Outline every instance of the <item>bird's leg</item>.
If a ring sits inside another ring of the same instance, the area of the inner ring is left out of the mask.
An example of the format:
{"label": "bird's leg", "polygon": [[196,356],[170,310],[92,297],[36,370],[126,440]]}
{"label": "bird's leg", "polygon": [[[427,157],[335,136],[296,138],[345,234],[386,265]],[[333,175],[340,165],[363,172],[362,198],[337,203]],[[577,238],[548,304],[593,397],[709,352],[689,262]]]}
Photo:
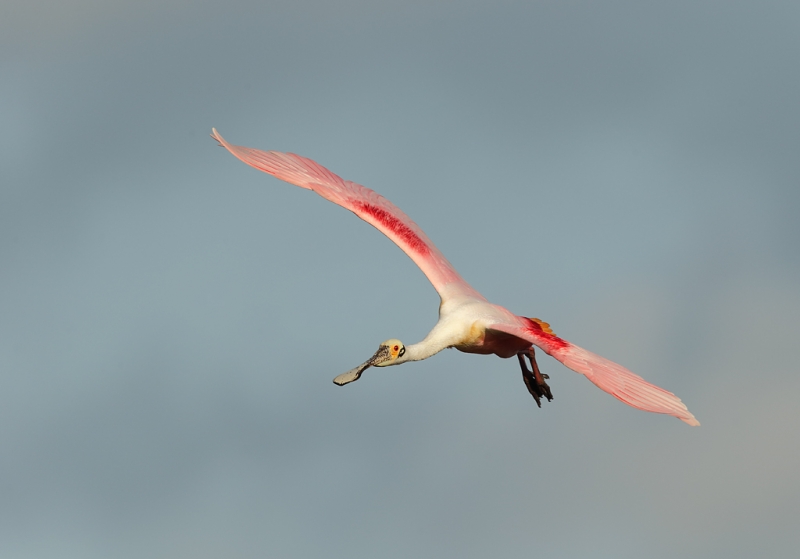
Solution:
{"label": "bird's leg", "polygon": [[[549,385],[544,381],[550,377],[540,372],[538,365],[535,359],[534,348],[527,350],[517,354],[522,372],[523,379],[528,390],[535,400],[537,404],[541,409],[541,397],[546,397],[548,401],[552,401],[553,397]],[[524,356],[527,356],[533,370],[529,370],[524,360]]]}

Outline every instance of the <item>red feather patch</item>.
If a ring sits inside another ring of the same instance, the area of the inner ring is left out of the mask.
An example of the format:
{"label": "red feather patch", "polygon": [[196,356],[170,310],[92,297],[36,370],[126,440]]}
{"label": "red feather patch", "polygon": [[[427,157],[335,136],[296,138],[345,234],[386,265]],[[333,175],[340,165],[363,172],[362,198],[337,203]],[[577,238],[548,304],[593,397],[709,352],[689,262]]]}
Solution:
{"label": "red feather patch", "polygon": [[400,220],[387,211],[375,206],[359,201],[354,201],[354,206],[359,210],[372,217],[388,230],[395,234],[399,239],[411,249],[419,254],[424,256],[429,254],[430,250],[426,243],[411,229]]}
{"label": "red feather patch", "polygon": [[546,340],[552,344],[552,348],[548,351],[565,348],[570,344],[554,334],[549,324],[539,319],[523,317],[528,321],[527,327],[530,332],[537,336]]}

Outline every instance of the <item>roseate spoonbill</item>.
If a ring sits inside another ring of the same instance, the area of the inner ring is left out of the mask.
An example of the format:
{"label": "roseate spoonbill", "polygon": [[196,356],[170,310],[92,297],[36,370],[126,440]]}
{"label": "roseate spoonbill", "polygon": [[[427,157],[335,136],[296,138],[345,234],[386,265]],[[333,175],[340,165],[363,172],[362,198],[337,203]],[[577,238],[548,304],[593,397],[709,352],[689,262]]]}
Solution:
{"label": "roseate spoonbill", "polygon": [[351,211],[384,234],[401,248],[420,267],[440,296],[439,321],[421,342],[407,346],[395,338],[381,343],[376,353],[364,363],[334,379],[334,384],[343,385],[358,380],[368,367],[385,367],[428,358],[444,349],[453,347],[465,353],[494,354],[502,358],[517,356],[525,385],[540,408],[542,397],[552,400],[552,394],[546,380],[549,376],[540,372],[534,353],[534,345],[571,369],[584,375],[599,388],[635,408],[646,411],[671,415],[694,427],[700,424],[677,396],[652,384],[619,365],[570,343],[554,334],[549,325],[542,320],[517,316],[504,308],[490,303],[464,280],[419,227],[402,211],[376,192],[353,182],[344,180],[316,162],[294,154],[259,150],[230,144],[212,127],[212,137],[237,158],[251,166],[297,186],[314,191],[322,197]]}

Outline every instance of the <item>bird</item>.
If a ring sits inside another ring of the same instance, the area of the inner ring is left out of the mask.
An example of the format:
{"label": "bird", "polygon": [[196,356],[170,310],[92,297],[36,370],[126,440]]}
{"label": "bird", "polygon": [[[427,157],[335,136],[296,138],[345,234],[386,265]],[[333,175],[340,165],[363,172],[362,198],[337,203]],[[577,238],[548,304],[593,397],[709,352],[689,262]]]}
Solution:
{"label": "bird", "polygon": [[543,320],[516,315],[502,306],[493,304],[466,282],[417,224],[396,206],[375,191],[354,182],[345,180],[314,161],[296,154],[262,150],[229,144],[213,127],[211,137],[242,162],[291,184],[307,189],[348,210],[386,235],[420,268],[440,296],[438,321],[422,341],[407,346],[397,339],[390,339],[381,343],[373,356],[360,365],[334,378],[333,383],[342,386],[358,380],[368,368],[393,366],[426,359],[447,348],[453,348],[471,354],[496,355],[501,358],[517,357],[525,386],[540,409],[542,399],[553,400],[548,375],[541,372],[535,357],[536,347],[570,369],[585,376],[599,388],[628,405],[640,410],[673,416],[692,426],[700,426],[699,422],[678,397],[668,391],[650,383],[622,366],[567,341],[555,334],[549,324]]}

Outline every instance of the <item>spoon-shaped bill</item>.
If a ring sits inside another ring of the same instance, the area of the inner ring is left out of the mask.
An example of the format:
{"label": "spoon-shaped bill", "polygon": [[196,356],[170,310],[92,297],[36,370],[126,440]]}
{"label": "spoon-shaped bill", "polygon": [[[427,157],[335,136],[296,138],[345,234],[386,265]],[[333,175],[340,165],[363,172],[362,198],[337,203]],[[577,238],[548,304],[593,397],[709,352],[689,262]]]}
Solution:
{"label": "spoon-shaped bill", "polygon": [[336,384],[340,386],[353,382],[359,379],[363,372],[368,368],[374,365],[378,365],[389,358],[389,348],[383,345],[378,350],[371,358],[361,365],[351,370],[336,377],[333,381]]}

